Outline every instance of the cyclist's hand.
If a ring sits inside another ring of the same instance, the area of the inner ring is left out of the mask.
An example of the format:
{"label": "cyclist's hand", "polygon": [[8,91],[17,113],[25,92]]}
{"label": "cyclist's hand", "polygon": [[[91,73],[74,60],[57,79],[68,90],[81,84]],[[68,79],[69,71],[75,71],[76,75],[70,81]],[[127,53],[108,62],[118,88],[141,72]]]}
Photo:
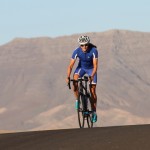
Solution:
{"label": "cyclist's hand", "polygon": [[89,82],[91,83],[92,82],[94,77],[93,76],[89,76]]}
{"label": "cyclist's hand", "polygon": [[71,88],[70,82],[70,78],[69,76],[66,80],[67,84],[69,88],[70,90]]}
{"label": "cyclist's hand", "polygon": [[67,77],[66,80],[67,85],[68,84],[70,80],[70,77]]}

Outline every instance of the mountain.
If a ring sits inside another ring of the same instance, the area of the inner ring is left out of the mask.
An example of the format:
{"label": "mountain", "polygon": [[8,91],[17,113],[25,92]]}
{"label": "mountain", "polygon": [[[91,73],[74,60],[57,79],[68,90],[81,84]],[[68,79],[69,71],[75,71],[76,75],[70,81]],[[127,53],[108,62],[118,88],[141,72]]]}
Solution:
{"label": "mountain", "polygon": [[[55,38],[44,37],[36,38],[17,38],[4,45],[0,46],[0,121],[0,130],[18,130],[16,131],[51,129],[70,128],[74,128],[78,127],[76,111],[74,108],[74,97],[73,92],[68,89],[65,82],[67,69],[73,50],[78,46],[77,39],[80,34],[69,35]],[[105,32],[85,33],[90,37],[93,44],[97,45],[99,53],[98,86],[97,84],[98,106],[98,121],[95,126],[111,126],[120,125],[143,124],[150,123],[150,103],[149,99],[150,95],[150,68],[150,33],[128,31],[124,30],[110,30]]]}

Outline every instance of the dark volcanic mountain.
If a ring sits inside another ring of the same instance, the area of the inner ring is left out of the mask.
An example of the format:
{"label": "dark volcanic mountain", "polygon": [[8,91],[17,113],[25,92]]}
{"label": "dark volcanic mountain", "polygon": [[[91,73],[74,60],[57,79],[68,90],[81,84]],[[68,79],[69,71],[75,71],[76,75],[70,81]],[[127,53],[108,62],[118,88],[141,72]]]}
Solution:
{"label": "dark volcanic mountain", "polygon": [[[66,36],[55,38],[47,38],[49,37],[26,39],[22,38],[18,38],[4,45],[0,46],[0,117],[0,130],[32,130],[66,128],[73,128],[78,127],[76,112],[74,108],[74,97],[73,92],[68,90],[65,82],[67,66],[68,66],[72,52],[77,46],[77,39],[80,34],[76,35]],[[131,124],[141,124],[150,123],[150,43],[150,33],[136,32],[117,30],[110,30],[110,31],[98,33],[86,33],[90,37],[93,44],[97,45],[99,53],[99,58],[98,83],[97,87],[98,99],[98,110],[99,120],[96,125],[99,126],[109,126]]]}

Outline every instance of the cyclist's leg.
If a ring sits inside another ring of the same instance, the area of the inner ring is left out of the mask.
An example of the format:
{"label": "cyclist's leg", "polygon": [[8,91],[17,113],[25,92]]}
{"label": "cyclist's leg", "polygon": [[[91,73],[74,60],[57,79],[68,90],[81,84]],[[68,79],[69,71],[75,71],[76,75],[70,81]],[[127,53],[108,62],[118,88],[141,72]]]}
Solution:
{"label": "cyclist's leg", "polygon": [[97,120],[96,108],[97,104],[97,96],[96,91],[97,77],[97,72],[94,76],[94,78],[92,82],[92,85],[90,87],[91,97],[93,102],[92,105],[93,114],[92,115],[92,121],[94,124]]}
{"label": "cyclist's leg", "polygon": [[96,112],[97,99],[96,88],[96,84],[92,84],[90,87],[91,96],[92,100],[91,104],[92,110]]}
{"label": "cyclist's leg", "polygon": [[[74,94],[77,100],[78,96],[78,83],[77,82],[73,82],[73,88]],[[79,76],[78,74],[74,74],[73,79],[76,80],[80,77]]]}
{"label": "cyclist's leg", "polygon": [[[85,73],[85,71],[79,67],[77,67],[74,73],[73,78],[74,80],[78,80],[79,77],[83,77],[83,76]],[[77,100],[78,96],[78,83],[76,82],[73,83],[73,88],[74,94]]]}
{"label": "cyclist's leg", "polygon": [[95,111],[96,112],[97,98],[96,90],[97,78],[97,73],[95,73],[94,78],[92,82],[92,85],[90,87],[91,96],[93,100],[93,104],[92,108],[94,112]]}
{"label": "cyclist's leg", "polygon": [[[97,73],[95,73],[93,80],[90,86],[91,100],[91,107],[93,112],[92,115],[92,121],[94,124],[97,120],[96,108],[97,102],[96,86],[97,82]],[[91,76],[93,69],[86,69],[86,73],[90,76]]]}
{"label": "cyclist's leg", "polygon": [[[96,112],[97,98],[96,90],[97,78],[97,73],[95,73],[94,78],[90,87],[91,98],[92,100],[91,99],[91,104],[92,110]],[[88,75],[91,76],[93,69],[87,69],[85,70]]]}

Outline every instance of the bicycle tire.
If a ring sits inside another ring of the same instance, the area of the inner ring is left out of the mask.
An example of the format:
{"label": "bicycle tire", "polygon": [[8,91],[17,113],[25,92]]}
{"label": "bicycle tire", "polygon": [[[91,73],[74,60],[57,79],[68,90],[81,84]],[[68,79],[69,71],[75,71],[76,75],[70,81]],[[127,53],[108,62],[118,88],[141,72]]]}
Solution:
{"label": "bicycle tire", "polygon": [[80,128],[84,128],[85,120],[83,112],[84,112],[83,103],[83,96],[80,94],[79,93],[78,99],[79,103],[79,107],[77,111],[78,116],[78,120],[79,126]]}
{"label": "bicycle tire", "polygon": [[92,115],[90,113],[87,117],[87,122],[88,128],[93,128]]}
{"label": "bicycle tire", "polygon": [[87,97],[86,102],[87,100],[87,108],[89,112],[89,114],[87,116],[87,122],[88,128],[92,128],[93,126],[92,117],[92,113],[91,106],[90,97]]}

